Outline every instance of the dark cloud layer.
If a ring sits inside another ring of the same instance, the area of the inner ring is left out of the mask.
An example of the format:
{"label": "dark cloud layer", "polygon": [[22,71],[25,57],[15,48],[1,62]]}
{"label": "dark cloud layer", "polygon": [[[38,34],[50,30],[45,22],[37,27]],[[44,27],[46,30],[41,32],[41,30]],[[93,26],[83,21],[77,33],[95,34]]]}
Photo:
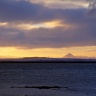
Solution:
{"label": "dark cloud layer", "polygon": [[[80,29],[79,31],[75,29],[72,30],[70,29],[65,30],[63,27],[56,27],[58,28],[51,29],[47,29],[43,28],[31,30],[29,33],[23,32],[18,31],[20,30],[15,30],[11,31],[9,30],[13,30],[12,29],[3,30],[0,34],[0,46],[13,46],[17,47],[34,48],[38,48],[42,47],[46,48],[50,47],[51,48],[67,47],[84,46],[96,46],[96,40],[95,35],[96,37],[96,32],[91,30],[89,29],[91,28],[85,29]],[[96,28],[94,28],[95,29],[96,31]],[[13,32],[15,33],[12,33]]]}
{"label": "dark cloud layer", "polygon": [[[35,23],[38,22],[44,22],[56,19],[67,19],[68,21],[70,15],[70,17],[71,21],[72,19],[74,20],[73,16],[74,18],[74,15],[76,20],[81,14],[79,11],[84,11],[82,12],[86,11],[82,9],[78,10],[73,9],[75,10],[68,9],[70,10],[66,9],[65,10],[61,9],[51,9],[41,5],[33,3],[31,3],[27,1],[23,0],[18,1],[12,0],[14,1],[10,0],[0,0],[0,21],[5,22],[5,21],[10,22],[25,22],[29,21],[28,22],[30,21]],[[67,18],[68,15],[68,20]]]}
{"label": "dark cloud layer", "polygon": [[53,11],[52,11],[49,9],[41,5],[33,3],[31,3],[27,1],[23,0],[18,1],[12,0],[14,1],[10,0],[0,0],[0,21],[15,22],[21,22],[19,21],[23,22],[27,22],[28,20],[28,23],[31,19],[31,22],[41,22],[49,20],[52,20],[54,17]]}
{"label": "dark cloud layer", "polygon": [[14,0],[0,0],[0,21],[4,22],[8,21],[6,22],[28,22],[26,21],[30,22],[34,22],[35,23],[40,22],[44,22],[53,20],[57,19],[66,21],[67,19],[67,23],[69,19],[69,22],[78,22],[78,20],[82,22],[82,15],[84,18],[83,14],[84,15],[86,11],[86,9],[51,9],[46,7],[39,4],[31,3],[29,1],[23,0],[18,1]]}
{"label": "dark cloud layer", "polygon": [[50,29],[46,28],[41,28],[33,29],[29,31],[22,31],[18,29],[14,28],[12,28],[0,27],[0,46],[12,46],[29,48],[52,47],[66,47],[85,46],[96,46],[96,24],[96,18],[93,18],[89,16],[86,13],[86,9],[50,9],[44,6],[37,4],[31,3],[27,1],[22,1],[24,0],[19,1],[5,0],[0,0],[0,21],[5,22],[12,22],[10,23],[23,22],[21,23],[30,22],[37,23],[50,21],[55,20],[61,20],[62,24],[69,24],[76,27],[69,28],[59,27],[58,27]]}

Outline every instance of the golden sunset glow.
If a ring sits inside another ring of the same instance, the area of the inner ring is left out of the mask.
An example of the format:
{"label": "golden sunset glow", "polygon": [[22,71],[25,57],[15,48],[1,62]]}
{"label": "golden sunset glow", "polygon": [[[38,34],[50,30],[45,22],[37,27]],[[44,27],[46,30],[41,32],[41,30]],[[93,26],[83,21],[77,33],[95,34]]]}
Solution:
{"label": "golden sunset glow", "polygon": [[66,54],[71,53],[75,56],[82,56],[95,57],[96,55],[96,46],[91,46],[93,47],[87,46],[89,47],[85,47],[81,48],[83,47],[79,47],[65,48],[42,48],[28,49],[23,49],[12,47],[2,47],[0,48],[1,52],[0,53],[0,57],[9,58],[13,58],[28,57],[52,57],[61,58],[65,56]]}
{"label": "golden sunset glow", "polygon": [[10,28],[8,27],[12,28],[16,28],[22,30],[31,30],[35,28],[53,28],[61,26],[64,27],[69,28],[67,27],[72,27],[74,25],[66,24],[67,23],[63,24],[61,22],[61,21],[56,20],[58,21],[53,21],[41,23],[35,24],[25,24],[27,23],[23,24],[22,23],[20,24],[14,24],[8,23],[10,24],[6,23],[0,23],[0,26],[5,26],[3,27]]}
{"label": "golden sunset glow", "polygon": [[40,27],[45,28],[54,28],[58,26],[68,26],[66,24],[64,25],[61,24],[60,21],[52,21],[48,22],[35,24],[31,25],[33,24],[21,24],[17,25],[17,29],[18,28],[25,30],[31,30],[35,28],[42,28]]}
{"label": "golden sunset glow", "polygon": [[18,24],[16,27],[23,30],[30,30],[34,28],[38,28],[39,27],[29,24]]}
{"label": "golden sunset glow", "polygon": [[6,22],[0,22],[0,26],[7,26],[9,24]]}

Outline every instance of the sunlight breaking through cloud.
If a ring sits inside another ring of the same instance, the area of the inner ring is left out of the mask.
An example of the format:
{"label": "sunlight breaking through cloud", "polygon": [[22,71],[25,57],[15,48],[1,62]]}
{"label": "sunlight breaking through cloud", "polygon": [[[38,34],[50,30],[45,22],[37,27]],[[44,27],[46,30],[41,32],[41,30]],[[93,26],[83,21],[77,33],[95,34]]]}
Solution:
{"label": "sunlight breaking through cloud", "polygon": [[89,5],[89,9],[88,13],[91,15],[95,15],[96,17],[96,1],[92,2],[90,2]]}
{"label": "sunlight breaking through cloud", "polygon": [[[78,53],[78,48],[80,51],[84,49],[89,56],[87,49],[89,50],[87,46],[89,46],[92,51],[91,53],[96,55],[96,50],[91,46],[96,46],[96,0],[0,0],[0,45],[1,49],[9,47],[13,48],[13,47],[18,49],[12,51],[12,49],[10,49],[10,53],[9,54],[12,52],[14,56],[15,51],[17,54],[18,50],[23,50],[21,53],[22,56],[27,54],[31,56],[32,53],[37,54],[30,50],[36,49],[41,50],[40,55],[42,54],[46,55],[45,52],[46,52],[50,55],[54,50],[58,48],[58,50],[61,50],[61,48],[70,48],[70,50],[66,51],[74,52],[72,51],[77,50],[76,52]],[[47,51],[43,51],[42,51],[41,48],[45,50],[47,47],[48,49]],[[54,51],[54,54],[61,54],[62,52],[57,53]],[[51,51],[50,54],[48,52],[48,51],[50,47]],[[25,53],[25,50],[29,50],[29,53],[26,51]],[[5,55],[7,56],[8,54],[6,51]],[[19,54],[20,52],[16,55],[20,56]],[[84,54],[84,52],[81,53]]]}

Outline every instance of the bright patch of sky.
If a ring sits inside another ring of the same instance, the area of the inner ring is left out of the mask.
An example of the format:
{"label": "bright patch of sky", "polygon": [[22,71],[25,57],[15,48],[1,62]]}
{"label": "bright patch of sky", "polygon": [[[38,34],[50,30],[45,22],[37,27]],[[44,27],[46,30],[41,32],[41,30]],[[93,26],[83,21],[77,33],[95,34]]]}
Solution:
{"label": "bright patch of sky", "polygon": [[30,0],[30,1],[35,3],[39,3],[51,8],[64,8],[62,9],[69,8],[88,8],[90,2],[94,2],[94,0]]}

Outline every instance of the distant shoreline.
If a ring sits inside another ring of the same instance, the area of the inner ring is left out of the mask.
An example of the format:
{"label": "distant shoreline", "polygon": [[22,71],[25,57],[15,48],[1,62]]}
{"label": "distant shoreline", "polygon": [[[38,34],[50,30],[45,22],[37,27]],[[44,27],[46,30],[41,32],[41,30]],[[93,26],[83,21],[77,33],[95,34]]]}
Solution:
{"label": "distant shoreline", "polygon": [[1,60],[0,63],[96,63],[96,59],[66,59],[62,60],[58,59],[56,60],[52,59],[54,60]]}

